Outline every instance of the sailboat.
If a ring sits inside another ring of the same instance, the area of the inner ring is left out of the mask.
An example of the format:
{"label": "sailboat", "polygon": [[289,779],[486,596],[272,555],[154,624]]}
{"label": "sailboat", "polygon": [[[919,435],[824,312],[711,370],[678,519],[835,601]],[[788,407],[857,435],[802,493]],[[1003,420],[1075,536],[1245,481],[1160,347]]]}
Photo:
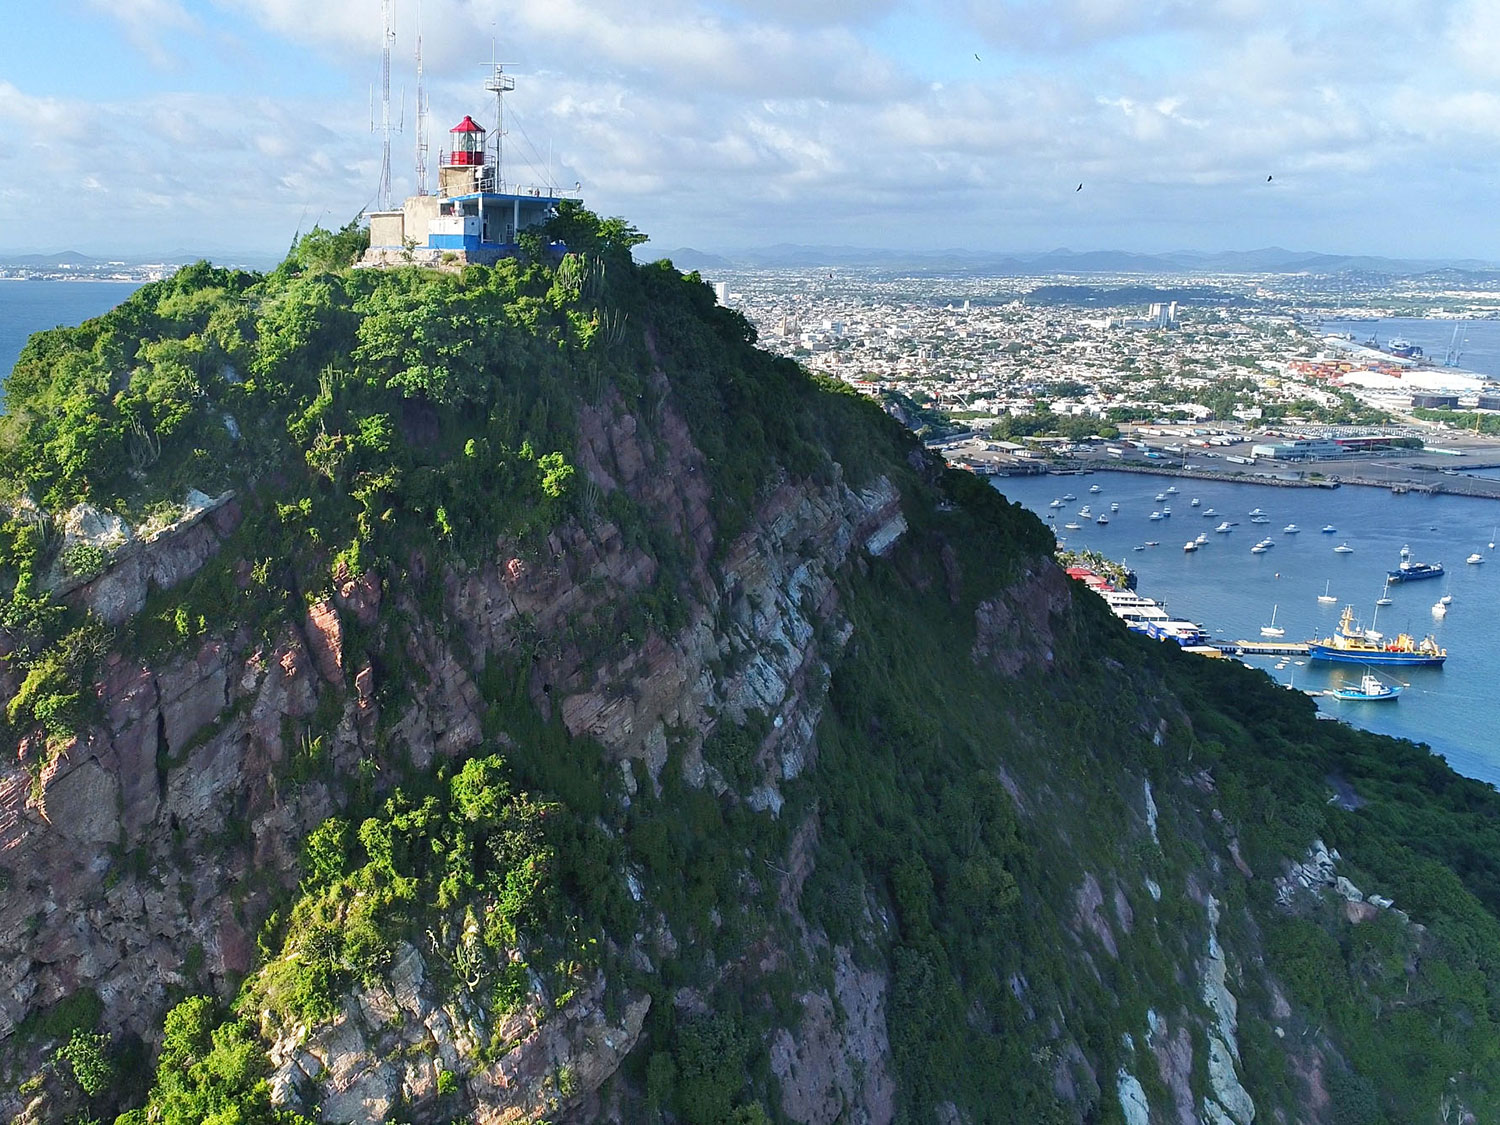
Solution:
{"label": "sailboat", "polygon": [[1272,637],[1281,637],[1285,636],[1285,628],[1276,625],[1276,617],[1279,606],[1273,604],[1273,612],[1270,624],[1261,626],[1260,631],[1263,636]]}
{"label": "sailboat", "polygon": [[1393,601],[1389,595],[1390,580],[1387,578],[1382,595],[1375,604],[1379,606],[1391,605]]}
{"label": "sailboat", "polygon": [[1337,598],[1330,593],[1331,583],[1329,579],[1325,584],[1325,593],[1318,596],[1318,602],[1325,604],[1331,604],[1336,602]]}

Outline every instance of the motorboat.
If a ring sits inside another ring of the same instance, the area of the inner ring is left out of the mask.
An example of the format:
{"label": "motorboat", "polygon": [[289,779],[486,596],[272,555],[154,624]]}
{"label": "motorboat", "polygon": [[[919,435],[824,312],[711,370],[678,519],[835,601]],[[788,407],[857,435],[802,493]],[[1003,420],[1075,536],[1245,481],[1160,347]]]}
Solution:
{"label": "motorboat", "polygon": [[1208,538],[1206,534],[1201,533],[1195,537],[1195,541],[1201,546],[1208,544]]}
{"label": "motorboat", "polygon": [[1354,701],[1377,701],[1394,700],[1400,693],[1402,689],[1400,685],[1387,684],[1367,670],[1363,675],[1358,686],[1345,686],[1329,690],[1328,695],[1341,700]]}
{"label": "motorboat", "polygon": [[1264,542],[1258,542],[1250,549],[1253,554],[1263,554],[1269,549],[1268,545]]}
{"label": "motorboat", "polygon": [[1109,524],[1110,520],[1108,515],[1104,513],[1100,513],[1095,520],[1096,524],[1101,525],[1105,525]]}
{"label": "motorboat", "polygon": [[1177,494],[1179,490],[1174,486],[1169,486],[1166,490],[1166,495],[1173,495]]}
{"label": "motorboat", "polygon": [[1446,616],[1447,610],[1447,606],[1440,601],[1432,606],[1431,612],[1433,616],[1441,618]]}
{"label": "motorboat", "polygon": [[1227,521],[1223,521],[1213,530],[1217,533],[1230,533],[1232,530],[1232,525]]}
{"label": "motorboat", "polygon": [[1185,543],[1183,550],[1188,553],[1196,552],[1199,548],[1199,544],[1194,540],[1190,540]]}
{"label": "motorboat", "polygon": [[1190,504],[1191,507],[1199,507],[1201,502],[1199,498],[1195,497],[1191,499]]}
{"label": "motorboat", "polygon": [[1078,499],[1075,495],[1070,492],[1064,494],[1062,498],[1063,501],[1068,502]]}
{"label": "motorboat", "polygon": [[1082,525],[1073,520],[1064,524],[1065,529],[1076,531],[1081,529]]}
{"label": "motorboat", "polygon": [[1118,513],[1120,507],[1117,501],[1110,504],[1110,509],[1111,513]]}
{"label": "motorboat", "polygon": [[1166,518],[1170,517],[1172,513],[1169,505],[1164,505],[1161,511],[1163,517]]}
{"label": "motorboat", "polygon": [[1300,528],[1294,523],[1286,525],[1283,529],[1283,534],[1296,534],[1300,533]]}
{"label": "motorboat", "polygon": [[1267,524],[1271,521],[1269,517],[1264,515],[1257,515],[1251,517],[1249,522],[1253,524]]}
{"label": "motorboat", "polygon": [[1048,506],[1055,509],[1063,506],[1063,500],[1059,498],[1054,498]]}
{"label": "motorboat", "polygon": [[1217,517],[1218,514],[1214,508],[1210,507],[1201,511],[1201,515],[1206,518],[1212,518]]}
{"label": "motorboat", "polygon": [[1146,541],[1145,546],[1148,547],[1155,547],[1160,546],[1160,541]]}
{"label": "motorboat", "polygon": [[1486,561],[1484,557],[1476,551],[1467,558],[1466,562],[1471,565],[1477,565],[1482,564]]}
{"label": "motorboat", "polygon": [[1264,514],[1262,508],[1256,507],[1248,512],[1248,515],[1252,517],[1260,516]]}
{"label": "motorboat", "polygon": [[1159,503],[1164,502],[1167,498],[1166,494],[1162,492],[1158,492],[1154,497],[1154,501]]}
{"label": "motorboat", "polygon": [[1333,549],[1335,553],[1345,554],[1352,553],[1354,549],[1346,543],[1341,543]]}
{"label": "motorboat", "polygon": [[1081,517],[1088,518],[1092,517],[1091,506],[1086,504],[1083,507],[1079,509],[1077,514]]}
{"label": "motorboat", "polygon": [[1442,605],[1451,605],[1453,600],[1453,595],[1450,593],[1445,593],[1439,600]]}
{"label": "motorboat", "polygon": [[1327,524],[1320,529],[1322,533],[1329,534],[1337,533],[1337,528],[1333,525]]}
{"label": "motorboat", "polygon": [[1276,620],[1277,613],[1279,606],[1273,604],[1273,612],[1271,620],[1269,624],[1260,626],[1260,631],[1263,636],[1270,637],[1284,637],[1286,632],[1285,628],[1277,625]]}
{"label": "motorboat", "polygon": [[1160,511],[1154,511],[1149,515],[1148,519],[1152,521],[1157,521],[1162,519],[1162,515]]}
{"label": "motorboat", "polygon": [[1099,494],[1102,490],[1101,486],[1097,484],[1092,484],[1089,489],[1089,492],[1093,494]]}

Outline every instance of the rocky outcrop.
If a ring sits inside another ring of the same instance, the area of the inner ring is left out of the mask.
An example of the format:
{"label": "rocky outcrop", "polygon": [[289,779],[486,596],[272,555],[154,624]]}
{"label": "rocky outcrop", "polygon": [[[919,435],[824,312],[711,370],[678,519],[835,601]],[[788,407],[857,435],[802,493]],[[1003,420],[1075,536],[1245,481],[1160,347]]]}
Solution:
{"label": "rocky outcrop", "polygon": [[1071,590],[1063,573],[1056,566],[1045,566],[1029,572],[1001,595],[982,602],[975,612],[976,634],[972,655],[976,662],[1006,676],[1014,676],[1034,665],[1049,667],[1054,659],[1054,616],[1066,609],[1071,600]]}
{"label": "rocky outcrop", "polygon": [[169,590],[193,575],[218,551],[223,541],[237,528],[243,516],[231,490],[213,499],[190,493],[186,513],[176,521],[143,537],[133,537],[116,516],[123,533],[104,570],[96,576],[58,581],[57,594],[76,600],[111,625],[119,625],[142,610],[151,589]]}

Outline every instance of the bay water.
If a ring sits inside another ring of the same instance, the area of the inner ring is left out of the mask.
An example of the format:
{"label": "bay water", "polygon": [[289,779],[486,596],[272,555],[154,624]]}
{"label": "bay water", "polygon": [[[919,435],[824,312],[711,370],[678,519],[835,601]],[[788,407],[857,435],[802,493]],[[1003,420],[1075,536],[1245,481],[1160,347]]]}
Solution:
{"label": "bay water", "polygon": [[[1500,786],[1500,551],[1487,545],[1500,540],[1500,501],[1455,496],[1395,495],[1383,489],[1347,485],[1335,490],[1292,488],[1101,471],[1090,475],[995,478],[995,488],[1043,518],[1070,549],[1093,549],[1137,572],[1139,593],[1166,604],[1172,614],[1201,623],[1216,640],[1259,640],[1274,611],[1289,643],[1332,634],[1345,604],[1353,606],[1357,619],[1385,634],[1434,635],[1450,654],[1444,668],[1378,668],[1381,678],[1407,685],[1396,701],[1342,702],[1324,696],[1317,700],[1320,711],[1367,729],[1426,743],[1463,774]],[[1246,659],[1281,682],[1312,691],[1357,683],[1364,670],[1360,665],[1315,663],[1299,657]],[[1387,571],[1397,568],[1405,545],[1413,560],[1444,564],[1445,577],[1389,586],[1390,606],[1378,607]],[[1432,608],[1446,592],[1454,597],[1445,617],[1434,616]],[[1104,527],[1093,521],[1113,501],[1121,506]],[[1184,543],[1205,533],[1208,543],[1195,553],[1184,552]],[[1251,554],[1251,545],[1268,535],[1276,545],[1262,554]],[[1049,502],[1071,491],[1078,499],[1052,510]],[[1254,508],[1262,508],[1270,523],[1250,523]],[[1239,524],[1227,534],[1213,532],[1225,519]],[[1172,516],[1153,522],[1149,515],[1170,506]],[[1087,520],[1076,514],[1086,503],[1093,513]],[[1486,561],[1470,565],[1465,560],[1475,552]],[[1354,549],[1349,554],[1334,552],[1341,542]],[[1170,485],[1179,491],[1157,502]],[[1076,531],[1062,527],[1069,520],[1082,526]],[[1297,524],[1299,533],[1284,533],[1287,524]],[[1326,589],[1335,602],[1319,602]],[[1149,540],[1161,545],[1135,551]]]}
{"label": "bay water", "polygon": [[89,282],[22,280],[0,280],[0,378],[8,375],[31,333],[63,325],[71,326],[100,315],[115,307],[140,286],[134,282]]}

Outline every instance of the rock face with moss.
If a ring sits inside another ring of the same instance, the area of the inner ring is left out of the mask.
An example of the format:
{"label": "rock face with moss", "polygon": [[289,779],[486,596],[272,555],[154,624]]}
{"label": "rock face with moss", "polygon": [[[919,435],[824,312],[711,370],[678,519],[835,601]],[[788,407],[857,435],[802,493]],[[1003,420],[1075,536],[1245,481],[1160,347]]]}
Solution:
{"label": "rock face with moss", "polygon": [[946,470],[875,406],[753,349],[753,332],[696,278],[630,261],[631,229],[566,208],[554,228],[569,256],[453,272],[348,270],[358,235],[317,233],[265,278],[194,266],[89,325],[35,337],[9,380],[0,462],[9,516],[0,529],[7,734],[17,751],[0,775],[0,1044],[10,1082],[0,1110],[19,1120],[240,1121],[1114,1122],[1481,1121],[1498,1112],[1500,804],[1418,748],[1313,721],[1307,701],[1240,667],[1199,661],[1129,635],[1051,562],[1045,529],[975,478]]}

